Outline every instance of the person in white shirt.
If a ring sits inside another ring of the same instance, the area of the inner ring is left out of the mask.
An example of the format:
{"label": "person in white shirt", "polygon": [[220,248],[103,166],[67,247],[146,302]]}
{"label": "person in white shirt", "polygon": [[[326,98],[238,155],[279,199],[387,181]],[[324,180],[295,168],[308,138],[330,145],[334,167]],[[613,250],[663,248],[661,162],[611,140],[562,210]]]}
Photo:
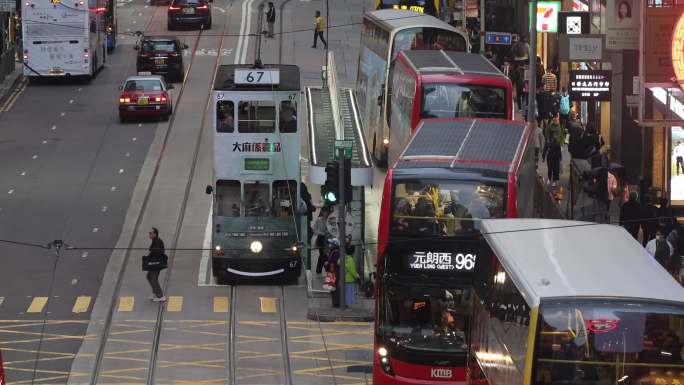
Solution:
{"label": "person in white shirt", "polygon": [[673,254],[674,248],[672,244],[667,240],[665,239],[664,232],[661,228],[656,231],[656,237],[648,242],[645,247],[646,251],[658,261],[663,267],[667,269],[669,265],[669,262]]}

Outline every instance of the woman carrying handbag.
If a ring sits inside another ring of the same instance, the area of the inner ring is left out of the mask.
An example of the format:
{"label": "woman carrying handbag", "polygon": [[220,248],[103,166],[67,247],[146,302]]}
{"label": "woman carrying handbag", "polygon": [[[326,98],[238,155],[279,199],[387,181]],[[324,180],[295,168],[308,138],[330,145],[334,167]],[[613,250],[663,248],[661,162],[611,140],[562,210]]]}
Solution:
{"label": "woman carrying handbag", "polygon": [[149,254],[143,257],[143,271],[147,271],[146,277],[153,291],[153,295],[149,298],[155,302],[164,302],[168,299],[164,295],[161,287],[159,283],[159,279],[160,271],[168,267],[168,258],[165,253],[165,247],[163,241],[159,238],[158,229],[154,227],[149,233],[149,237],[151,240],[151,244],[149,248]]}

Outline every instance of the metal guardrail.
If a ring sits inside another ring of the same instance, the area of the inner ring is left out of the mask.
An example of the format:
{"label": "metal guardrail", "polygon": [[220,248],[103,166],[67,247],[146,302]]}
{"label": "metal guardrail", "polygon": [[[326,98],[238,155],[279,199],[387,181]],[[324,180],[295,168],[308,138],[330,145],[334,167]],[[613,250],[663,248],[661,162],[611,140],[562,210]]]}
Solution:
{"label": "metal guardrail", "polygon": [[4,80],[4,78],[15,70],[15,47],[10,47],[9,49],[0,55],[0,82]]}

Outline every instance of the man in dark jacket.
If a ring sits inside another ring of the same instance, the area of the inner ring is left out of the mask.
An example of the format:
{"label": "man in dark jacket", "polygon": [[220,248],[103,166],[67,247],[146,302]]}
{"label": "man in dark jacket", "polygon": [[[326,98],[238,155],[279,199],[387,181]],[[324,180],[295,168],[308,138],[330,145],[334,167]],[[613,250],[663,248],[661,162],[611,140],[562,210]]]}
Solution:
{"label": "man in dark jacket", "polygon": [[620,212],[620,225],[624,227],[635,239],[638,239],[638,235],[641,224],[640,220],[642,212],[641,206],[637,200],[637,192],[631,192],[629,196],[629,200],[622,205]]}
{"label": "man in dark jacket", "polygon": [[[643,218],[643,237],[642,244],[645,246],[651,239],[655,237],[656,230],[658,229],[657,210],[656,206],[653,204],[649,195],[645,195],[644,198],[642,218]],[[666,234],[665,230],[662,231]]]}
{"label": "man in dark jacket", "polygon": [[[149,256],[154,260],[162,260],[165,255],[165,249],[164,242],[159,238],[158,229],[153,227],[149,233],[149,237],[151,240],[151,244],[149,248]],[[156,269],[147,271],[147,279],[153,291],[154,296],[150,298],[156,302],[164,302],[168,299],[164,295],[161,287],[159,283],[159,276],[161,269]]]}
{"label": "man in dark jacket", "polygon": [[268,5],[268,9],[266,13],[267,24],[268,28],[267,37],[272,38],[274,37],[274,25],[276,18],[276,13],[273,2],[269,2]]}

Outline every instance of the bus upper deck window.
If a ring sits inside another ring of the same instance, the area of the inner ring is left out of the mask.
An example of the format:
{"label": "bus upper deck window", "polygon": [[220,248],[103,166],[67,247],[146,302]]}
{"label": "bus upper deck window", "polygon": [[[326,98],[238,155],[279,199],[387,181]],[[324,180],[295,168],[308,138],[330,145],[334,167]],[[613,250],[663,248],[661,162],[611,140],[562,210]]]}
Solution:
{"label": "bus upper deck window", "polygon": [[243,101],[239,103],[238,110],[238,132],[245,133],[275,133],[275,104],[271,101]]}
{"label": "bus upper deck window", "polygon": [[297,132],[297,106],[295,101],[282,101],[280,108],[279,129],[281,133],[293,133]]}
{"label": "bus upper deck window", "polygon": [[216,119],[217,123],[216,126],[217,132],[222,133],[230,133],[234,132],[234,105],[232,101],[217,101],[216,115],[217,113]]}

